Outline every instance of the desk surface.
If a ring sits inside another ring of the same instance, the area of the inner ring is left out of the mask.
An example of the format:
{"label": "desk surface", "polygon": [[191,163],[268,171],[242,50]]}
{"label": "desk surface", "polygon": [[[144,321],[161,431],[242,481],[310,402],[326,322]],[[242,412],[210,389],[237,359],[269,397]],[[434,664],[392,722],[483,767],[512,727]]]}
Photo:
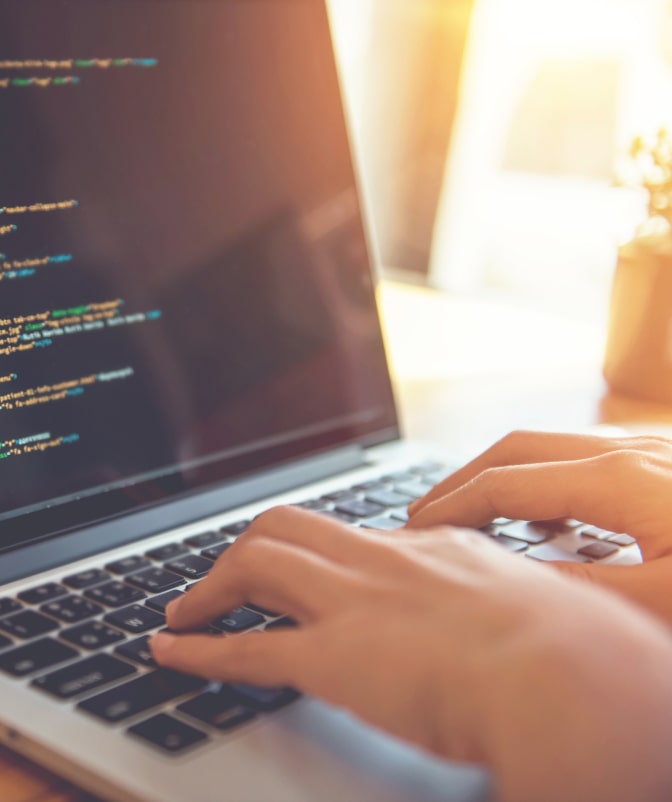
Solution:
{"label": "desk surface", "polygon": [[[571,321],[557,321],[540,326],[540,315],[515,312],[515,324],[508,324],[514,316],[510,309],[487,304],[480,308],[429,294],[391,287],[383,288],[383,310],[392,365],[397,381],[398,400],[407,436],[429,440],[467,458],[512,429],[580,430],[598,424],[615,424],[635,432],[655,432],[672,437],[672,407],[643,403],[609,395],[599,373],[600,347],[599,334]],[[93,802],[93,798],[0,748],[0,801],[5,802]],[[468,336],[472,355],[466,359],[463,343]]]}

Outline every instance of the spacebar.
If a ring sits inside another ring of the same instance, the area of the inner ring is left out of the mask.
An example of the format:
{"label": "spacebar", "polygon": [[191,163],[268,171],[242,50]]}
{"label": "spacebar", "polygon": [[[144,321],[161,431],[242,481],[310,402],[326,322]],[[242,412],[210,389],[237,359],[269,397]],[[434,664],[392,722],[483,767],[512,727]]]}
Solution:
{"label": "spacebar", "polygon": [[145,711],[202,688],[208,682],[198,678],[166,670],[158,670],[78,703],[79,708],[107,722],[114,723],[125,720]]}

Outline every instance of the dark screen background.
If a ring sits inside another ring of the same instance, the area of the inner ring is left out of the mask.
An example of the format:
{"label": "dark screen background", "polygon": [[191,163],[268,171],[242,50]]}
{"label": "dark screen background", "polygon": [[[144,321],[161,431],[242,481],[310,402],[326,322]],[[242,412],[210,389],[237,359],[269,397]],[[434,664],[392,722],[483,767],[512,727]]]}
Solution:
{"label": "dark screen background", "polygon": [[[133,484],[129,490],[105,495],[105,512],[142,504],[336,444],[365,439],[395,429],[395,418],[325,11],[319,0],[0,0],[0,210],[0,226],[17,225],[0,239],[0,517],[95,490]],[[151,59],[119,66],[46,67],[46,60]],[[70,202],[67,208],[16,212],[17,207]],[[33,60],[41,66],[11,66]]]}

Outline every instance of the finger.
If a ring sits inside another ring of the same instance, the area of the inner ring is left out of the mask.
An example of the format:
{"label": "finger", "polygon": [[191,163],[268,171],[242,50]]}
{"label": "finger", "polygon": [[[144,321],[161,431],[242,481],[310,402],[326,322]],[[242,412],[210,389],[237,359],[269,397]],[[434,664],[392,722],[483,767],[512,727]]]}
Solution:
{"label": "finger", "polygon": [[319,556],[293,545],[261,537],[239,541],[220,558],[208,576],[186,594],[167,607],[167,626],[178,631],[198,628],[206,625],[218,616],[249,601],[289,615],[304,623],[341,606],[348,597],[349,577],[343,569]]}
{"label": "finger", "polygon": [[616,566],[569,563],[552,563],[553,567],[567,575],[590,581],[610,589],[645,607],[652,612],[672,623],[672,596],[669,592],[670,582],[672,575],[672,555],[640,565],[630,566]]}
{"label": "finger", "polygon": [[591,459],[488,469],[451,493],[426,506],[411,517],[408,524],[410,528],[423,528],[444,524],[463,527],[482,527],[498,517],[527,520],[550,520],[558,518],[575,518],[614,531],[620,531],[619,512],[621,505],[616,503],[619,491],[612,482],[605,481],[604,476],[608,468],[605,455]]}
{"label": "finger", "polygon": [[301,658],[305,649],[302,631],[297,630],[282,631],[229,637],[219,636],[188,635],[178,636],[166,633],[160,633],[150,640],[150,647],[157,663],[164,667],[222,682],[242,682],[265,686],[288,686],[302,688],[301,666],[307,662]]}
{"label": "finger", "polygon": [[268,537],[309,550],[331,561],[345,565],[362,565],[370,551],[375,539],[363,529],[356,529],[331,518],[295,507],[288,506],[273,508],[256,519],[243,537],[248,539],[257,536]]}
{"label": "finger", "polygon": [[441,482],[424,497],[409,507],[409,512],[414,515],[439,498],[456,490],[469,482],[486,470],[497,467],[577,460],[593,458],[625,446],[627,439],[608,439],[599,436],[519,431],[509,434],[471,462]]}

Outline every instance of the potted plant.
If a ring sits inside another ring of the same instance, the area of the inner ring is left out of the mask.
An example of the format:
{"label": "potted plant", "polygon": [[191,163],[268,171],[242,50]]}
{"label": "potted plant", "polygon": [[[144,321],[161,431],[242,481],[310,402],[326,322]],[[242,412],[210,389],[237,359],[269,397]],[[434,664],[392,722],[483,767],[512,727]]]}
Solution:
{"label": "potted plant", "polygon": [[634,181],[647,190],[649,196],[648,217],[633,239],[620,248],[612,293],[609,330],[604,368],[605,377],[612,391],[645,400],[672,403],[672,135],[663,128],[652,141],[641,138],[635,139],[631,151]]}

